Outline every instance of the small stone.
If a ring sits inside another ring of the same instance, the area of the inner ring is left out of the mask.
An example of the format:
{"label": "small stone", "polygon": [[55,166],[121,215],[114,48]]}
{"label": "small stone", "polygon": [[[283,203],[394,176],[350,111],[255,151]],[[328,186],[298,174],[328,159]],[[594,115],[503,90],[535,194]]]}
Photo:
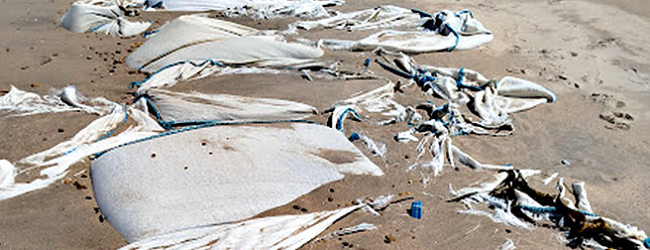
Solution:
{"label": "small stone", "polygon": [[563,75],[558,75],[558,78],[562,80],[566,80],[569,78],[567,76]]}
{"label": "small stone", "polygon": [[511,233],[512,231],[509,229],[505,229],[506,234],[507,233]]}
{"label": "small stone", "polygon": [[58,129],[57,130],[58,133],[63,133],[64,131],[64,129],[60,128]]}
{"label": "small stone", "polygon": [[20,70],[25,70],[29,68],[29,66],[24,66],[20,68],[22,69]]}
{"label": "small stone", "polygon": [[73,187],[74,185],[77,189],[81,190],[82,189],[87,189],[87,187],[86,186],[79,183],[80,182],[75,181],[73,184]]}
{"label": "small stone", "polygon": [[95,213],[99,213],[100,210],[99,207],[95,207],[97,206],[93,207],[93,209]]}
{"label": "small stone", "polygon": [[95,50],[95,47],[94,46],[90,46],[89,49],[91,50]]}
{"label": "small stone", "polygon": [[395,242],[396,240],[393,236],[389,235],[385,235],[384,239],[384,243],[389,244],[392,242]]}
{"label": "small stone", "polygon": [[330,188],[329,191],[330,193],[334,193],[336,191],[332,188]]}
{"label": "small stone", "polygon": [[90,196],[85,196],[85,199],[88,200],[92,200],[92,197]]}
{"label": "small stone", "polygon": [[44,65],[51,62],[53,60],[49,57],[44,57],[40,64],[40,65]]}
{"label": "small stone", "polygon": [[571,56],[573,57],[577,57],[578,55],[578,53],[576,52],[571,52]]}
{"label": "small stone", "polygon": [[102,223],[103,223],[105,219],[103,215],[99,215],[98,218],[101,224]]}
{"label": "small stone", "polygon": [[86,58],[87,60],[91,60],[92,58],[92,56],[87,56]]}
{"label": "small stone", "polygon": [[6,49],[7,54],[9,51],[10,53],[10,48],[8,46]]}
{"label": "small stone", "polygon": [[561,162],[562,165],[570,165],[570,163],[567,159],[563,159]]}
{"label": "small stone", "polygon": [[87,178],[89,177],[85,174],[80,175],[81,178]]}
{"label": "small stone", "polygon": [[346,247],[350,245],[349,244],[348,242],[342,242],[342,245]]}
{"label": "small stone", "polygon": [[300,206],[296,205],[295,204],[292,208],[296,210],[300,210]]}
{"label": "small stone", "polygon": [[327,200],[328,202],[332,202],[334,200],[333,197],[328,197]]}
{"label": "small stone", "polygon": [[574,87],[579,89],[580,87],[578,83],[574,83]]}
{"label": "small stone", "polygon": [[60,54],[56,53],[53,53],[52,56],[54,57],[56,57]]}
{"label": "small stone", "polygon": [[308,209],[304,208],[303,208],[300,209],[301,212],[306,212],[304,213],[308,212]]}
{"label": "small stone", "polygon": [[115,54],[121,54],[121,50],[117,50],[116,49]]}

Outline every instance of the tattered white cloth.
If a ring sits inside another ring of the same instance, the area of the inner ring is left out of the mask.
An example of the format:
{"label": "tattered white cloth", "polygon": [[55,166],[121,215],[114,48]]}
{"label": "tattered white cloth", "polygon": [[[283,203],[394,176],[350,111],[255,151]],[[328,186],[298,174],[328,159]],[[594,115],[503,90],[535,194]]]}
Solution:
{"label": "tattered white cloth", "polygon": [[111,224],[127,241],[131,242],[159,234],[201,225],[231,222],[249,218],[264,211],[286,204],[326,183],[342,179],[345,174],[369,175],[380,176],[383,172],[337,131],[324,126],[300,123],[264,125],[241,125],[201,126],[197,129],[189,128],[168,132],[152,139],[126,145],[107,152],[93,162],[91,168],[95,197],[102,212]]}
{"label": "tattered white cloth", "polygon": [[146,5],[159,9],[163,9],[169,11],[212,11],[210,10],[224,11],[224,15],[229,17],[250,16],[254,19],[267,19],[283,17],[295,17],[308,18],[325,17],[330,16],[324,7],[329,6],[341,5],[345,2],[342,0],[235,0],[159,0],[147,0]]}
{"label": "tattered white cloth", "polygon": [[186,229],[143,239],[121,248],[122,250],[135,249],[157,249],[162,248],[185,249],[215,249],[260,250],[292,250],[297,249],[325,230],[339,219],[366,205],[362,204],[337,210],[312,213],[301,215],[286,215],[253,219],[235,223],[208,225]]}
{"label": "tattered white cloth", "polygon": [[407,30],[384,30],[357,41],[332,39],[323,39],[317,43],[326,45],[333,49],[342,49],[364,51],[369,51],[380,47],[387,50],[409,53],[418,53],[472,49],[490,42],[493,38],[492,32],[485,28],[480,22],[476,20],[471,12],[466,10],[458,12],[443,10],[432,15],[416,10],[411,10],[393,6],[380,6],[373,9],[349,13],[315,21],[300,21],[291,25],[288,32],[293,33],[298,28],[304,29],[327,28],[345,29],[350,31],[382,28],[382,29],[403,27]]}
{"label": "tattered white cloth", "polygon": [[151,23],[147,22],[132,22],[127,20],[119,3],[111,1],[94,0],[87,2],[79,1],[72,4],[69,10],[61,19],[61,23],[63,27],[70,31],[78,33],[96,32],[116,36],[124,37],[136,35],[142,33],[150,27]]}

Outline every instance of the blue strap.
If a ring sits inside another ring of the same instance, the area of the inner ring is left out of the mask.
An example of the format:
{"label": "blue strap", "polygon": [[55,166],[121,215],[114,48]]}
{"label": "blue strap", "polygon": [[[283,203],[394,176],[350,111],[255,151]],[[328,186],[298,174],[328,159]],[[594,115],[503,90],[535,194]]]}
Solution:
{"label": "blue strap", "polygon": [[446,23],[445,22],[445,26],[453,33],[456,38],[456,39],[455,43],[453,47],[447,49],[446,51],[449,52],[453,51],[458,45],[460,40],[460,35],[450,26]]}
{"label": "blue strap", "polygon": [[424,17],[432,18],[434,17],[430,14],[420,10],[416,9],[412,9],[410,10],[414,13],[416,13],[420,15],[420,18],[426,18]]}
{"label": "blue strap", "polygon": [[97,31],[99,29],[109,23],[103,23],[93,28],[89,31],[87,32],[89,33]]}
{"label": "blue strap", "polygon": [[355,132],[353,132],[348,139],[351,142],[353,142],[359,139],[360,139],[360,135]]}
{"label": "blue strap", "polygon": [[463,66],[459,71],[459,76],[457,80],[456,81],[457,87],[460,89],[466,88],[475,91],[479,91],[483,90],[486,86],[486,85],[481,86],[483,87],[478,87],[474,86],[466,85],[462,83],[464,79],[464,72],[465,68]]}
{"label": "blue strap", "polygon": [[354,116],[360,120],[361,120],[361,118],[357,112],[351,108],[347,108],[340,116],[338,120],[337,119],[336,129],[340,131],[343,131],[342,127],[343,127],[342,121],[345,115],[349,112],[351,112]]}

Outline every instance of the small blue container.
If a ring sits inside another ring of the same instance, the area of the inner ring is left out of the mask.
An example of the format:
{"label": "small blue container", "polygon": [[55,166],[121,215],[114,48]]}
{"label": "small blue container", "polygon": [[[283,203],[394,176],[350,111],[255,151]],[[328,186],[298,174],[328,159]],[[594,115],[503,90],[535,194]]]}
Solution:
{"label": "small blue container", "polygon": [[411,205],[411,216],[418,219],[421,219],[422,215],[422,202],[420,201],[414,201]]}

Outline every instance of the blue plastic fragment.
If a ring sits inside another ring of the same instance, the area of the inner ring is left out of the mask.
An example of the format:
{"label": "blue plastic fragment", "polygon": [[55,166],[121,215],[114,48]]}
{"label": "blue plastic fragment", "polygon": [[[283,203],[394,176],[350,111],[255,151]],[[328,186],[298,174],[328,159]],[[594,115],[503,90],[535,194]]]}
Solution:
{"label": "blue plastic fragment", "polygon": [[411,217],[418,218],[416,219],[421,219],[422,215],[422,202],[420,201],[414,201],[411,205],[411,209],[410,213]]}
{"label": "blue plastic fragment", "polygon": [[364,61],[365,70],[369,70],[368,69],[370,65],[371,59],[369,58]]}
{"label": "blue plastic fragment", "polygon": [[349,140],[351,142],[353,142],[359,139],[360,139],[360,135],[355,132],[354,132],[350,135]]}
{"label": "blue plastic fragment", "polygon": [[650,248],[650,238],[647,238],[644,240],[644,244],[646,248]]}

